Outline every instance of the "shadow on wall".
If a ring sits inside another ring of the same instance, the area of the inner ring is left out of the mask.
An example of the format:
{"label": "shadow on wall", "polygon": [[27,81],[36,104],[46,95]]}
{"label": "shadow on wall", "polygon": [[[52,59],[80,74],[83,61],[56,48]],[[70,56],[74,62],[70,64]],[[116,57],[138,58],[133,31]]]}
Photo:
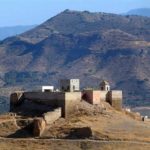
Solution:
{"label": "shadow on wall", "polygon": [[56,107],[52,108],[51,106],[37,103],[30,101],[26,100],[21,104],[23,105],[18,105],[13,108],[12,106],[11,111],[17,113],[19,115],[31,117],[39,117],[43,115],[43,113],[45,113],[49,111],[53,111],[55,108]]}

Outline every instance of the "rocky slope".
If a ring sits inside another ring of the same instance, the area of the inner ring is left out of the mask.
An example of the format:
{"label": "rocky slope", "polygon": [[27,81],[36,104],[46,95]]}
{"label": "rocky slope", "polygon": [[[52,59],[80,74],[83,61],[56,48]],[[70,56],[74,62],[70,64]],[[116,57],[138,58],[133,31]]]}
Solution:
{"label": "rocky slope", "polygon": [[150,122],[144,122],[138,119],[134,118],[134,119],[129,115],[126,114],[123,110],[119,112],[113,109],[109,104],[105,103],[98,105],[94,106],[82,101],[79,106],[77,110],[68,119],[60,118],[53,123],[47,126],[45,130],[40,137],[33,137],[33,121],[34,117],[37,118],[37,115],[32,118],[28,116],[22,116],[19,112],[19,115],[15,113],[11,113],[0,116],[0,145],[1,149],[9,150],[15,146],[15,149],[21,150],[24,149],[41,149],[48,150],[49,148],[53,150],[66,150],[70,149],[77,150],[102,150],[100,149],[111,150],[113,149],[118,150],[122,149],[125,150],[149,150],[150,146]]}
{"label": "rocky slope", "polygon": [[2,90],[14,88],[18,87],[19,88],[33,89],[37,86],[45,84],[53,84],[58,86],[57,81],[60,78],[81,78],[81,87],[98,87],[100,80],[105,79],[109,81],[113,88],[122,89],[124,94],[125,104],[136,105],[150,105],[150,75],[150,28],[150,19],[146,17],[134,16],[124,16],[112,14],[100,13],[81,12],[66,10],[37,27],[27,32],[17,36],[6,39],[0,43],[0,83]]}

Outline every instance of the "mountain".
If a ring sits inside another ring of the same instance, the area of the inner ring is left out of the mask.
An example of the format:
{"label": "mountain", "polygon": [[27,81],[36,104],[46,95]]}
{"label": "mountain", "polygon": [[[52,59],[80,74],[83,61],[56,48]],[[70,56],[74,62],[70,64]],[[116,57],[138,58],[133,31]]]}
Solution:
{"label": "mountain", "polygon": [[2,40],[8,37],[18,35],[16,34],[20,34],[35,27],[35,25],[32,25],[28,26],[19,26],[5,27],[0,27],[0,40]]}
{"label": "mountain", "polygon": [[145,16],[150,17],[150,8],[138,8],[140,9],[136,9],[130,10],[130,11],[125,14],[127,15],[132,15]]}
{"label": "mountain", "polygon": [[55,84],[58,88],[58,79],[63,78],[81,78],[81,87],[98,87],[101,80],[104,79],[109,81],[112,89],[119,89],[123,90],[124,98],[124,104],[134,106],[149,106],[150,104],[150,50],[150,19],[146,17],[136,16],[126,16],[103,13],[91,13],[87,11],[81,12],[77,11],[65,10],[65,11],[50,19],[30,31],[24,33],[4,40],[0,42],[0,79],[1,91],[1,96],[5,96],[8,90],[9,91],[21,89],[25,90],[38,89],[40,85]]}

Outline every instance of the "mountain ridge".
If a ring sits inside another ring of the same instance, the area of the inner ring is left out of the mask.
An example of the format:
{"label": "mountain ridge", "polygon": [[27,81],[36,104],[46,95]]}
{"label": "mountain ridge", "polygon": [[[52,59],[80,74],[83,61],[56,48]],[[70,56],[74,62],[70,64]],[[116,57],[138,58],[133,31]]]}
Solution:
{"label": "mountain ridge", "polygon": [[82,12],[66,10],[33,29],[17,36],[5,39],[4,41],[0,42],[0,70],[1,88],[17,86],[27,89],[33,89],[37,86],[41,86],[48,83],[53,84],[58,87],[57,80],[61,78],[77,78],[81,79],[81,87],[96,87],[98,88],[100,80],[105,79],[109,81],[112,86],[112,89],[119,89],[123,90],[125,102],[123,103],[133,105],[150,105],[149,100],[150,95],[149,91],[150,87],[150,79],[149,75],[150,71],[149,67],[150,63],[150,19],[146,17],[134,16],[126,16],[103,13],[91,13],[86,11]]}
{"label": "mountain ridge", "polygon": [[6,38],[13,36],[15,36],[22,33],[35,27],[37,25],[33,25],[21,26],[17,25],[19,26],[2,27],[0,27],[0,39],[1,41],[5,39]]}
{"label": "mountain ridge", "polygon": [[141,16],[150,17],[150,8],[140,8],[136,9],[133,9],[127,12],[126,15],[137,15]]}

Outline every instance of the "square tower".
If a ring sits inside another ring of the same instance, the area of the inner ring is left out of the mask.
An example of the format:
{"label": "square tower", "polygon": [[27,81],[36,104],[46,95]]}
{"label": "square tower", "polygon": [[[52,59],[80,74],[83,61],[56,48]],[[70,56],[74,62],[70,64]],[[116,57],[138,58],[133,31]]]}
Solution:
{"label": "square tower", "polygon": [[110,86],[108,82],[104,80],[103,80],[100,85],[100,89],[103,91],[110,91]]}
{"label": "square tower", "polygon": [[60,81],[60,90],[66,92],[70,92],[79,91],[80,89],[80,80],[78,79],[63,79],[61,80]]}

